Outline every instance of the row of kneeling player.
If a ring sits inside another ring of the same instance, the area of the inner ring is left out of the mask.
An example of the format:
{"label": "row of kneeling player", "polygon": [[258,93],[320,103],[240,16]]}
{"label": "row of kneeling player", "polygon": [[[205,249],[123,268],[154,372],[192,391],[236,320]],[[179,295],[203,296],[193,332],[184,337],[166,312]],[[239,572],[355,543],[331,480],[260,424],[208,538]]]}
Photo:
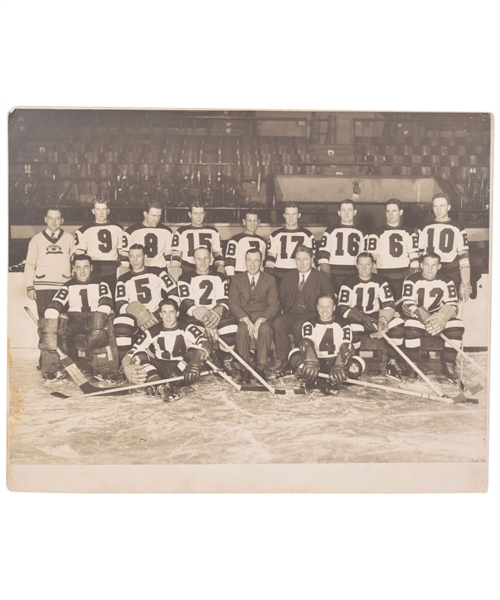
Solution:
{"label": "row of kneeling player", "polygon": [[[357,273],[343,283],[336,302],[331,278],[313,267],[313,253],[310,247],[300,246],[295,257],[296,268],[283,275],[278,288],[275,278],[261,270],[263,257],[259,249],[249,249],[245,255],[246,272],[235,274],[230,283],[225,275],[210,270],[210,252],[204,246],[195,250],[195,271],[181,274],[176,285],[165,270],[144,265],[144,249],[140,244],[130,247],[131,270],[120,277],[117,283],[114,303],[109,285],[105,281],[92,279],[92,260],[83,254],[74,258],[74,277],[57,291],[39,324],[42,373],[50,379],[63,376],[57,347],[69,354],[87,356],[95,376],[116,377],[121,367],[126,378],[135,383],[185,371],[187,383],[196,380],[202,362],[213,349],[220,365],[230,375],[235,375],[228,348],[235,351],[265,379],[273,373],[282,374],[289,368],[302,374],[309,381],[316,381],[313,352],[321,369],[330,369],[331,380],[337,383],[344,378],[331,369],[351,366],[353,351],[359,348],[362,336],[387,337],[413,360],[418,360],[422,335],[436,336],[443,332],[453,341],[460,343],[463,333],[462,322],[457,318],[458,298],[454,282],[448,275],[440,275],[440,257],[431,252],[421,257],[421,270],[404,280],[401,303],[396,304],[389,285],[380,274],[373,273],[373,256],[362,252],[357,258]],[[388,372],[398,378],[404,370],[411,375],[390,345]],[[443,354],[445,374],[454,379],[456,351],[448,344]],[[273,343],[276,361],[271,372],[269,359]],[[243,373],[240,378],[248,380],[248,373]]]}

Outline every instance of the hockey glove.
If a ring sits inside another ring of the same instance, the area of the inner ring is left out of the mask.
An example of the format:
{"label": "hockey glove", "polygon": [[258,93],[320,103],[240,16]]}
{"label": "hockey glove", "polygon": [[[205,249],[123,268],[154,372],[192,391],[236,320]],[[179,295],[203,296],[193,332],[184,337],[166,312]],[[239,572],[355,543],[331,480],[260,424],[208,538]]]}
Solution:
{"label": "hockey glove", "polygon": [[219,323],[223,315],[224,311],[224,307],[219,305],[214,308],[214,309],[207,311],[203,319],[205,326],[210,328],[212,327],[216,327]]}
{"label": "hockey glove", "polygon": [[200,374],[202,364],[209,354],[207,346],[200,348],[196,348],[192,347],[187,350],[185,359],[187,363],[184,373],[184,380],[187,385],[190,385],[198,381]]}
{"label": "hockey glove", "polygon": [[303,337],[299,342],[298,347],[302,354],[303,364],[301,371],[302,378],[309,381],[314,380],[318,377],[320,365],[312,340]]}
{"label": "hockey glove", "polygon": [[460,299],[465,302],[467,301],[472,293],[472,288],[471,284],[462,284],[464,283],[460,284],[459,295]]}
{"label": "hockey glove", "polygon": [[378,330],[376,322],[370,317],[356,307],[350,308],[347,316],[349,319],[359,323],[363,325],[365,331],[370,332],[377,332]]}
{"label": "hockey glove", "polygon": [[182,268],[178,264],[172,263],[171,264],[167,270],[169,275],[174,281],[176,283],[182,274]]}
{"label": "hockey glove", "polygon": [[194,308],[192,313],[195,319],[201,322],[204,322],[205,317],[208,312],[208,309],[204,306],[198,306]]}
{"label": "hockey glove", "polygon": [[133,301],[128,304],[126,309],[126,313],[132,315],[135,319],[139,328],[143,331],[146,331],[150,328],[155,325],[159,322],[157,319],[144,305],[137,301]]}
{"label": "hockey glove", "polygon": [[147,381],[147,375],[143,367],[141,366],[139,360],[136,364],[135,360],[128,354],[122,359],[122,365],[124,373],[126,378],[130,383],[135,384],[143,383]]}
{"label": "hockey glove", "polygon": [[347,367],[351,358],[354,354],[354,348],[351,344],[343,343],[336,358],[336,362],[330,370],[330,378],[334,385],[339,385],[345,382],[348,378]]}
{"label": "hockey glove", "polygon": [[430,315],[426,309],[422,307],[419,307],[414,311],[412,316],[417,319],[425,325],[430,318]]}

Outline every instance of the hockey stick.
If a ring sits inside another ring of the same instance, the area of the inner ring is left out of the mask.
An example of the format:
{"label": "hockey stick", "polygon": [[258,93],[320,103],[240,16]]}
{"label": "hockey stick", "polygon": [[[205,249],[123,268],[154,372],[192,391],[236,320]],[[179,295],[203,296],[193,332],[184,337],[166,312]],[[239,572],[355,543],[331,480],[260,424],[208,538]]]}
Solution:
{"label": "hockey stick", "polygon": [[487,370],[482,367],[475,361],[465,352],[458,346],[453,343],[448,337],[441,332],[440,337],[455,350],[456,350],[458,354],[462,357],[466,358],[476,369],[484,375],[487,376]]}
{"label": "hockey stick", "polygon": [[382,336],[386,341],[411,367],[440,397],[445,397],[445,395],[439,387],[438,385],[433,383],[419,368],[384,332]]}
{"label": "hockey stick", "polygon": [[[419,392],[386,386],[348,378],[345,383],[381,390],[384,391],[389,391],[394,393],[434,400],[447,403],[455,403],[455,399],[444,396],[438,397]],[[320,372],[319,377],[329,379],[328,375],[321,373]]]}
{"label": "hockey stick", "polygon": [[[463,379],[463,374],[464,360],[462,355],[460,355],[460,363],[459,386],[459,391],[464,393],[465,385]],[[457,317],[461,320],[463,320],[463,301],[459,300],[458,307]],[[463,336],[460,343],[460,347],[463,351]]]}
{"label": "hockey stick", "polygon": [[262,386],[243,386],[237,383],[226,373],[221,369],[220,370],[217,366],[207,359],[205,361],[208,366],[213,370],[213,372],[219,375],[229,383],[232,387],[238,391],[267,391],[267,389]]}

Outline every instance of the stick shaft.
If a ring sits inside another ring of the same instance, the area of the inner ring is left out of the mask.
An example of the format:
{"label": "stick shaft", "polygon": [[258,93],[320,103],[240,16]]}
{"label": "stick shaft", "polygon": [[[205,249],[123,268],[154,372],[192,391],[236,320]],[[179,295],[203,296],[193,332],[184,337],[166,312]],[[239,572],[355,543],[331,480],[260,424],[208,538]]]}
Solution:
{"label": "stick shaft", "polygon": [[386,341],[411,367],[438,395],[442,397],[445,396],[437,384],[434,384],[402,350],[385,334],[383,334],[383,337]]}
{"label": "stick shaft", "polygon": [[264,379],[243,359],[231,348],[224,342],[219,338],[219,343],[222,348],[228,352],[249,371],[254,377],[272,393],[275,394],[277,390],[273,387]]}
{"label": "stick shaft", "polygon": [[238,391],[241,391],[242,387],[242,386],[238,384],[228,375],[223,370],[218,368],[215,364],[213,364],[210,360],[206,359],[205,362],[214,372],[218,374],[224,379],[232,386]]}
{"label": "stick shaft", "polygon": [[461,347],[452,342],[448,337],[441,332],[440,337],[456,351],[460,356],[465,358],[482,373],[487,376],[487,370],[482,367],[474,360],[464,351],[463,351]]}

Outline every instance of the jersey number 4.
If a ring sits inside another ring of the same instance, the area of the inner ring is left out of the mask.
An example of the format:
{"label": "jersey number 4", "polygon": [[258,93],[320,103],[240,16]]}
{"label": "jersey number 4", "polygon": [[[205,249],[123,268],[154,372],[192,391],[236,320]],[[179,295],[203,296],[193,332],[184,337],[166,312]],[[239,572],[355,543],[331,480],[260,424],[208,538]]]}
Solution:
{"label": "jersey number 4", "polygon": [[[335,346],[333,332],[333,328],[327,328],[324,334],[322,339],[319,344],[319,352],[325,352],[329,355],[335,354]],[[303,336],[306,337],[311,336],[313,332],[313,327],[309,324],[305,324],[303,328]]]}
{"label": "jersey number 4", "polygon": [[158,337],[158,344],[162,352],[162,357],[164,360],[168,360],[176,358],[182,358],[186,351],[186,347],[183,335],[177,335],[175,341],[174,345],[171,351],[167,350],[164,337]]}

